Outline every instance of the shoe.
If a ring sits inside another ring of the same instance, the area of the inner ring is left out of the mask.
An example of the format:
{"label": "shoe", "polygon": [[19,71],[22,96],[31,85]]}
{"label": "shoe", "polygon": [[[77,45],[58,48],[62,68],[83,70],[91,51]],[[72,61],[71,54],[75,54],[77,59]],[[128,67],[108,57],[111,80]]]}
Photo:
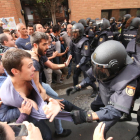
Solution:
{"label": "shoe", "polygon": [[64,84],[62,83],[64,82],[61,81],[57,82],[57,84]]}
{"label": "shoe", "polygon": [[96,97],[96,94],[93,93],[89,96],[92,98]]}
{"label": "shoe", "polygon": [[120,119],[119,121],[121,122],[126,121],[131,121],[132,119],[131,114],[129,114],[123,113],[123,115]]}
{"label": "shoe", "polygon": [[130,140],[140,140],[140,135],[135,135],[137,136],[135,136]]}
{"label": "shoe", "polygon": [[72,131],[69,129],[63,129],[63,132],[61,134],[57,134],[55,131],[55,135],[54,133],[55,137],[66,137],[70,135]]}
{"label": "shoe", "polygon": [[72,74],[68,75],[67,74],[66,79],[69,79],[71,75]]}

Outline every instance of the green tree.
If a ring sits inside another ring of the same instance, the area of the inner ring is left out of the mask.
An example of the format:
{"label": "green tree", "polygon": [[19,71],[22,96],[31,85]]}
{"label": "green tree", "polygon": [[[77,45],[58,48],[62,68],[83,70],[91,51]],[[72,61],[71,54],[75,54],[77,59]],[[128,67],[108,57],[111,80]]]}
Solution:
{"label": "green tree", "polygon": [[56,9],[55,11],[56,7],[56,4],[58,0],[36,0],[38,4],[39,3],[43,3],[44,4],[46,8],[48,8],[52,16],[53,25],[56,25],[56,13],[55,15]]}

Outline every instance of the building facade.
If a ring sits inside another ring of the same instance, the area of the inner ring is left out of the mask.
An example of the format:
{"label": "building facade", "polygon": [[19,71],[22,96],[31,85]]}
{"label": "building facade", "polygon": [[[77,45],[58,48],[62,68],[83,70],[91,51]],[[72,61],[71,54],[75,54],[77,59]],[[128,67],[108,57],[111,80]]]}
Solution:
{"label": "building facade", "polygon": [[21,5],[20,0],[0,0],[0,18],[14,17],[15,21],[16,24],[20,22],[21,22],[25,23],[24,18],[24,13],[21,12],[23,12],[22,9]]}
{"label": "building facade", "polygon": [[115,17],[117,21],[122,18],[125,14],[130,14],[135,17],[136,16],[140,16],[140,0],[78,0],[80,1],[74,0],[69,0],[69,8],[71,11],[70,15],[69,16],[72,21],[78,21],[78,20],[83,18],[85,19],[89,17],[92,19],[99,18],[105,18],[110,19],[110,17]]}
{"label": "building facade", "polygon": [[[69,17],[71,21],[78,21],[78,20],[83,18],[85,19],[89,17],[92,19],[99,18],[105,18],[109,19],[111,17],[115,17],[117,21],[122,18],[125,14],[130,14],[133,16],[140,16],[140,0],[105,0],[107,1],[101,0],[74,0],[58,0],[58,4],[56,8],[56,15],[57,21],[63,21],[64,19]],[[16,24],[20,22],[28,24],[29,23],[40,23],[44,24],[51,20],[51,16],[46,12],[47,7],[39,6],[40,5],[35,2],[35,0],[0,0],[0,18],[14,17],[15,23]],[[65,5],[61,3],[69,3]],[[70,12],[68,16],[68,8]]]}

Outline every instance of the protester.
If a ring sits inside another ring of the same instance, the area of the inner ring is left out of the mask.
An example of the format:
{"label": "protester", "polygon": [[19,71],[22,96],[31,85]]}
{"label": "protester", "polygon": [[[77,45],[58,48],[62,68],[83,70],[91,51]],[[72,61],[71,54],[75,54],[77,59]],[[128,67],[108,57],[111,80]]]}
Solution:
{"label": "protester", "polygon": [[34,32],[33,25],[30,25],[30,23],[27,27],[28,35],[32,35]]}
{"label": "protester", "polygon": [[18,25],[17,23],[17,29],[20,35],[20,36],[16,41],[15,43],[19,49],[30,50],[31,50],[32,47],[30,41],[30,36],[28,36],[28,33],[26,27],[23,23],[19,23]]}

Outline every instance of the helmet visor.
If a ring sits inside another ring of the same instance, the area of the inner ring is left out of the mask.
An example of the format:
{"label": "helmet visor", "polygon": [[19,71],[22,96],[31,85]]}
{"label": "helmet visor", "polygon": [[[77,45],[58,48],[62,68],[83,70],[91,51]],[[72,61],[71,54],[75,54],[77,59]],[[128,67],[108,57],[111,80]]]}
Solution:
{"label": "helmet visor", "polygon": [[93,74],[95,77],[97,79],[101,81],[105,81],[110,78],[111,74],[110,73],[110,69],[108,68],[103,68],[103,66],[100,66],[92,62],[92,66]]}

